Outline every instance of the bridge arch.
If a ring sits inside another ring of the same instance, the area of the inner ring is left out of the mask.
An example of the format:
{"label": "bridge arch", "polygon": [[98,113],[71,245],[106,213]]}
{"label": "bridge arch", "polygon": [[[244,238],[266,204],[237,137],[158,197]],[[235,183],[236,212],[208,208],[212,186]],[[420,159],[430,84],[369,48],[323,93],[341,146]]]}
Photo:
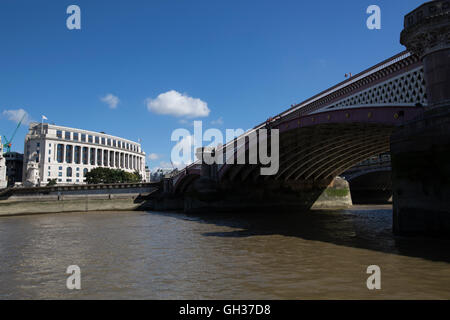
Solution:
{"label": "bridge arch", "polygon": [[390,147],[390,137],[395,127],[423,112],[421,107],[376,107],[376,109],[366,108],[352,108],[303,116],[276,124],[272,127],[280,130],[280,147],[279,172],[274,176],[259,177],[260,165],[224,165],[219,172],[220,177],[225,180],[242,182],[264,180],[296,181],[321,180],[331,179],[370,157],[389,151]]}

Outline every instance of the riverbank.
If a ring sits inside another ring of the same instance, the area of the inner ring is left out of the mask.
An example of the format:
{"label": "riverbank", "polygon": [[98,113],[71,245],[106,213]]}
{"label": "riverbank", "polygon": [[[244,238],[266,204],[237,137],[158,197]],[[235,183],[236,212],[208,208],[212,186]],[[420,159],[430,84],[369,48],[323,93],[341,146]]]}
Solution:
{"label": "riverbank", "polygon": [[150,203],[149,196],[159,190],[158,184],[149,184],[138,183],[134,184],[115,184],[93,185],[56,186],[48,187],[24,188],[15,188],[6,190],[0,194],[0,216],[7,216],[48,213],[54,213],[100,211],[109,211],[138,210],[140,207]]}
{"label": "riverbank", "polygon": [[34,199],[6,200],[0,201],[0,216],[7,216],[24,215],[56,213],[79,212],[102,211],[129,211],[138,210],[142,203],[143,202],[138,200],[138,195],[134,196],[124,195],[92,195],[88,196],[66,196],[64,200],[58,198],[54,196],[47,197],[39,199]]}

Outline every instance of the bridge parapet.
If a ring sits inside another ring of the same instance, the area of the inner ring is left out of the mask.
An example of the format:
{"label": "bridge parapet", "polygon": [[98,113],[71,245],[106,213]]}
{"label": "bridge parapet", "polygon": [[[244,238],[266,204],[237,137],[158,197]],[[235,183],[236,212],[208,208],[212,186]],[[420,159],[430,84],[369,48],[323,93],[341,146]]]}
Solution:
{"label": "bridge parapet", "polygon": [[366,106],[382,106],[386,104],[392,105],[396,104],[404,106],[427,105],[427,99],[422,64],[418,56],[407,51],[404,51],[322,92],[308,99],[301,103],[294,105],[289,109],[273,118],[274,120],[284,118],[296,117],[326,110],[330,108],[346,107],[353,106],[357,107]]}

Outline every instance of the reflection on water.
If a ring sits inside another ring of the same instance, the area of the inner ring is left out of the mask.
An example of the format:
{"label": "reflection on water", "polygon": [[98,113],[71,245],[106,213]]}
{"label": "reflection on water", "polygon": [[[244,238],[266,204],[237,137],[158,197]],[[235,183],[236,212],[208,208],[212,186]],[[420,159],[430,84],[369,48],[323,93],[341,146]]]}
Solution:
{"label": "reflection on water", "polygon": [[[194,215],[142,212],[56,214],[0,218],[0,299],[98,298],[175,299],[322,299],[333,298],[356,299],[406,299],[450,299],[450,240],[396,238],[391,233],[391,207],[357,207],[345,211],[319,211],[296,215]],[[66,287],[66,267],[74,264],[80,266],[82,274],[82,291],[69,291]],[[366,286],[366,270],[369,265],[380,265],[382,272],[382,291],[369,291]]]}

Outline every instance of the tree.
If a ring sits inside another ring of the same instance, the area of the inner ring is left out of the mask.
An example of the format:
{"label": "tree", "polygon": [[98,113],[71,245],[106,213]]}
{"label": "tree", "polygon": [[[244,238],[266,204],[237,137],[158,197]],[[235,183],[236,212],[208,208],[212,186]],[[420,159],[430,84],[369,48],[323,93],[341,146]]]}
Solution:
{"label": "tree", "polygon": [[57,185],[57,180],[56,178],[54,179],[50,179],[47,184],[47,186],[53,186]]}
{"label": "tree", "polygon": [[123,183],[142,182],[142,177],[138,172],[130,173],[123,170],[100,167],[93,169],[85,174],[85,179],[86,183],[91,184],[102,184],[119,183]]}

